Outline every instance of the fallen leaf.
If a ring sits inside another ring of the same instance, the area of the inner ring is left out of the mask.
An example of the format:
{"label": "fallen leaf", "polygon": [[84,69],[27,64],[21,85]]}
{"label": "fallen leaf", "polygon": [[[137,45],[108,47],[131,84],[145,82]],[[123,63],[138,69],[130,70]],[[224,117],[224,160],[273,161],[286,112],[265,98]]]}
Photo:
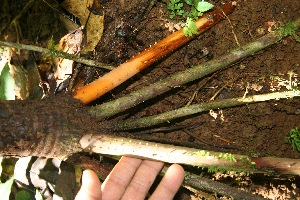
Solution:
{"label": "fallen leaf", "polygon": [[89,11],[88,7],[92,7],[94,0],[86,0],[82,1],[74,0],[65,0],[62,4],[63,7],[71,13],[78,18],[79,18],[81,25],[85,25],[88,18],[88,21],[86,29],[86,45],[85,43],[82,49],[80,53],[84,54],[94,50],[96,46],[100,40],[102,36],[104,25],[104,16],[94,14]]}

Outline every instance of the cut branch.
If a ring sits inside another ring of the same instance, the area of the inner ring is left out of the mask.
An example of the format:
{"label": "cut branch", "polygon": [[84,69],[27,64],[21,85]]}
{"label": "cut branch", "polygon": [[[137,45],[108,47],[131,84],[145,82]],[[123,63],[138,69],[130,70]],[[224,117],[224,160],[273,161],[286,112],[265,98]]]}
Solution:
{"label": "cut branch", "polygon": [[283,92],[276,92],[267,94],[255,95],[247,97],[234,98],[230,99],[225,99],[221,100],[202,103],[187,106],[171,111],[152,116],[132,120],[120,121],[114,130],[125,130],[137,128],[141,128],[148,127],[166,122],[182,117],[214,109],[231,107],[253,103],[285,98],[291,98],[300,96],[300,91],[287,91]]}
{"label": "cut branch", "polygon": [[[179,30],[147,49],[132,58],[126,62],[122,64],[112,71],[108,73],[91,83],[87,85],[80,88],[74,92],[74,97],[80,100],[86,104],[98,98],[116,87],[136,74],[171,52],[178,48],[197,36],[196,34],[191,37],[187,37],[183,34],[182,30]],[[198,29],[198,35],[202,33],[210,28],[222,19],[224,18],[224,14],[228,15],[232,12],[234,7],[232,2],[230,2],[225,4],[218,8],[216,8],[196,21],[196,25]]]}
{"label": "cut branch", "polygon": [[159,95],[175,87],[185,84],[189,82],[203,77],[214,72],[227,67],[236,62],[242,59],[252,55],[261,50],[279,41],[285,37],[294,34],[296,30],[300,28],[300,17],[296,21],[287,23],[275,31],[268,34],[260,38],[255,41],[242,46],[240,48],[233,50],[226,54],[217,58],[207,62],[178,73],[160,81],[135,91],[123,97],[117,99],[94,107],[90,110],[95,116],[104,118],[105,117],[109,117],[135,106],[140,103]]}

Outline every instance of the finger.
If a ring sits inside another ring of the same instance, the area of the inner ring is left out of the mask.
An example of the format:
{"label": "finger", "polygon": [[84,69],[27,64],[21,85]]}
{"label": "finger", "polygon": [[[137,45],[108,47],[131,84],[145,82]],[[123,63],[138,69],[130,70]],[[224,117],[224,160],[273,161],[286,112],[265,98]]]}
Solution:
{"label": "finger", "polygon": [[90,200],[101,200],[101,192],[100,187],[101,189],[101,184],[95,172],[91,170],[84,170],[82,176],[82,185],[80,189],[75,198],[75,200],[83,200],[81,199]]}
{"label": "finger", "polygon": [[123,156],[103,183],[101,187],[102,189],[102,196],[103,200],[110,199],[110,200],[119,199],[121,198],[135,173],[139,166],[141,165],[142,161],[141,159],[127,157]]}
{"label": "finger", "polygon": [[164,164],[163,162],[147,160],[144,160],[136,172],[133,178],[129,184],[123,196],[122,197],[123,200],[128,199],[132,199],[141,200],[145,199],[146,196],[158,173],[159,173],[162,168]]}
{"label": "finger", "polygon": [[162,199],[166,200],[170,200],[174,198],[174,197],[181,185],[183,181],[185,176],[183,168],[179,165],[178,164],[174,164],[170,166],[163,178],[156,189],[152,195],[149,200]]}

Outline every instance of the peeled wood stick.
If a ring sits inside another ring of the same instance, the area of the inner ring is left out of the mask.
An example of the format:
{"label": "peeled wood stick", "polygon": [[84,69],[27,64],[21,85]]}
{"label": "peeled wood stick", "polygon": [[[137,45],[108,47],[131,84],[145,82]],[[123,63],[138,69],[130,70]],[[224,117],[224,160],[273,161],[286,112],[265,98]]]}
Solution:
{"label": "peeled wood stick", "polygon": [[300,160],[298,159],[265,157],[257,158],[252,158],[246,155],[234,154],[211,151],[200,149],[191,148],[151,142],[135,139],[126,138],[112,135],[107,135],[103,134],[99,135],[93,134],[86,134],[81,138],[79,143],[84,151],[97,153],[101,154],[134,157],[157,160],[169,163],[174,163],[205,167],[216,167],[223,170],[234,171],[241,171],[253,173],[257,172],[260,173],[270,173],[275,172],[281,174],[291,174],[300,175]]}
{"label": "peeled wood stick", "polygon": [[[189,41],[197,36],[187,37],[184,35],[182,30],[179,30],[135,56],[129,60],[113,70],[91,83],[87,85],[80,88],[74,92],[74,97],[80,100],[85,104],[86,104],[98,98],[116,87],[136,74],[147,67],[179,47],[185,44]],[[198,29],[198,35],[202,33],[224,18],[224,14],[228,15],[232,12],[234,7],[232,1],[221,6],[206,14],[195,22]]]}
{"label": "peeled wood stick", "polygon": [[93,134],[85,134],[80,140],[81,148],[85,151],[102,154],[114,155],[123,156],[138,157],[148,159],[152,159],[161,161],[169,163],[174,163],[205,167],[218,166],[219,168],[230,169],[234,166],[240,166],[242,170],[250,169],[252,165],[248,156],[235,154],[230,155],[235,158],[237,162],[233,162],[228,159],[220,158],[220,152],[208,151],[200,149],[191,148],[158,143],[145,141],[141,140],[122,137],[111,135],[107,135],[103,134],[99,135]]}

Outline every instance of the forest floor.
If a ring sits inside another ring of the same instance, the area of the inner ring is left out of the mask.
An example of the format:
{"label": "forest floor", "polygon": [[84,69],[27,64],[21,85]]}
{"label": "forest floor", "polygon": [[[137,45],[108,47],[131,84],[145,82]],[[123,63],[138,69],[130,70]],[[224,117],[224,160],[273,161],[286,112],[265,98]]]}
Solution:
{"label": "forest floor", "polygon": [[[300,126],[300,99],[295,98],[259,103],[236,107],[216,110],[195,115],[191,117],[178,120],[167,125],[167,130],[151,132],[151,137],[192,143],[200,148],[243,154],[254,153],[258,156],[270,156],[292,158],[300,158],[300,152],[292,150],[291,145],[286,143],[285,139],[289,134],[290,130]],[[273,91],[282,91],[290,89],[291,84],[299,88],[300,60],[300,44],[295,41],[293,37],[287,37],[280,42],[223,70],[204,78],[176,88],[165,94],[143,103],[123,115],[119,115],[114,119],[133,119],[156,114],[175,109],[186,105],[210,100],[211,98],[218,99],[241,97],[248,91],[247,95],[269,93]],[[100,99],[97,104],[120,97],[146,85],[153,83],[170,75],[224,54],[229,51],[238,47],[238,43],[242,45],[252,41],[270,32],[286,22],[295,20],[300,15],[300,4],[289,0],[239,0],[233,14],[229,15],[229,19],[225,19],[186,45],[167,56]],[[151,9],[144,12],[142,7],[148,5],[148,1],[111,0],[105,2],[105,20],[103,36],[94,53],[96,59],[101,62],[116,66],[158,41],[171,34],[178,20],[169,20],[166,3],[158,0]],[[259,175],[241,176],[236,174],[227,175],[219,173],[207,174],[208,177],[248,191],[253,193],[260,194],[269,199],[295,199],[300,197],[300,180],[298,176],[270,176]],[[193,194],[182,191],[177,198],[186,199],[215,199],[214,195]],[[23,31],[23,39],[19,43],[38,40],[42,44],[43,37],[33,38],[31,33]],[[107,71],[96,69],[90,69],[93,79]],[[30,15],[23,19],[30,26],[34,26],[37,22],[30,21]],[[222,1],[211,1],[215,6],[220,5]],[[176,127],[183,127],[177,131]]]}

